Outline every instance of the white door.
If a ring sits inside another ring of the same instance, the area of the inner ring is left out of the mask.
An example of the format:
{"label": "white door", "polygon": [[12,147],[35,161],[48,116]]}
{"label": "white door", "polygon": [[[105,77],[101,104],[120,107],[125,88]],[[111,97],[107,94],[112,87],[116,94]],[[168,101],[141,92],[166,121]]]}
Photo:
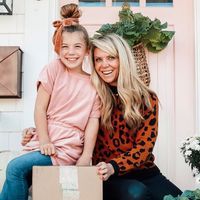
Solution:
{"label": "white door", "polygon": [[[194,182],[193,184],[192,174],[189,167],[185,163],[179,149],[181,141],[187,137],[194,134],[195,124],[195,91],[194,86],[195,82],[194,69],[194,29],[193,6],[193,0],[134,0],[131,4],[131,8],[133,12],[141,12],[142,14],[151,18],[157,18],[161,20],[161,22],[168,22],[168,30],[175,30],[175,35],[173,39],[169,44],[166,49],[157,54],[149,53],[147,51],[147,57],[151,75],[151,82],[150,87],[156,91],[160,100],[160,110],[159,135],[155,150],[156,162],[164,175],[165,175],[182,189],[192,189]],[[70,1],[61,0],[60,5],[72,2],[79,4],[83,13],[80,23],[85,26],[91,35],[103,24],[108,23],[113,23],[118,21],[118,13],[121,8],[122,2],[118,1],[106,0],[94,1],[90,0]]]}

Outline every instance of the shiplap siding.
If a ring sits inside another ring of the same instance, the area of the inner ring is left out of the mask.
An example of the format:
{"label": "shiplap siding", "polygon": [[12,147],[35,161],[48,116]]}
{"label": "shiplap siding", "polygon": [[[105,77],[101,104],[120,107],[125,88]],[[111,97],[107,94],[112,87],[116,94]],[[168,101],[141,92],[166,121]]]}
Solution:
{"label": "shiplap siding", "polygon": [[21,134],[23,128],[34,125],[33,116],[34,104],[36,93],[35,83],[37,79],[38,75],[42,68],[54,55],[52,48],[51,38],[53,29],[52,24],[55,15],[57,15],[57,1],[51,0],[44,0],[40,1],[34,0],[13,0],[13,15],[0,15],[0,46],[19,46],[23,52],[22,69],[22,99],[0,99],[0,151],[5,150],[20,150],[21,148],[20,144]]}

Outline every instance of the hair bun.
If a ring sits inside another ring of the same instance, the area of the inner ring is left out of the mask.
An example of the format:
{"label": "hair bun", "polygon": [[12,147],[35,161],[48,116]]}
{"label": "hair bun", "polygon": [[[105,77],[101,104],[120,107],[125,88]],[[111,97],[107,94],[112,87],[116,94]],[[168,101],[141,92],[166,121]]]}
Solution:
{"label": "hair bun", "polygon": [[60,14],[63,18],[78,18],[76,19],[80,18],[81,14],[81,10],[80,12],[78,5],[73,3],[69,3],[71,4],[67,4],[61,7]]}

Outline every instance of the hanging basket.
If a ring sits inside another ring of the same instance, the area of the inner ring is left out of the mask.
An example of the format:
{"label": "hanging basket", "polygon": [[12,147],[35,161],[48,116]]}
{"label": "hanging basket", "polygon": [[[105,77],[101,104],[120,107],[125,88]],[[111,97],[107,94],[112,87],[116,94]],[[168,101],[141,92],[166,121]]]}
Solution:
{"label": "hanging basket", "polygon": [[136,64],[137,70],[137,74],[138,72],[139,77],[144,83],[147,86],[149,86],[150,82],[150,74],[146,58],[145,50],[143,44],[141,43],[132,47],[132,52],[134,56]]}

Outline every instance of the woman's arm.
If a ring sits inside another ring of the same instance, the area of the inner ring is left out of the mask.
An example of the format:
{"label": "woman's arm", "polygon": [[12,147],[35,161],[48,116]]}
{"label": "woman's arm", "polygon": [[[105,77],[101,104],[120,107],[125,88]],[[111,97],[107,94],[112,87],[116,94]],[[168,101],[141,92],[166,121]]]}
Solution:
{"label": "woman's arm", "polygon": [[39,137],[40,149],[41,153],[47,155],[51,155],[56,153],[54,145],[51,142],[49,138],[47,124],[47,109],[49,104],[50,96],[45,90],[41,84],[40,84],[38,88],[38,91],[35,106],[34,116],[36,128],[37,133]]}
{"label": "woman's arm", "polygon": [[93,153],[94,148],[96,141],[98,131],[99,127],[99,119],[97,118],[89,118],[89,120],[86,127],[84,138],[84,145],[83,152],[81,156],[77,162],[76,164],[79,165],[90,165]]}
{"label": "woman's arm", "polygon": [[30,128],[25,128],[22,132],[22,136],[21,145],[24,146],[29,142],[35,133],[36,129],[32,127],[28,127]]}

